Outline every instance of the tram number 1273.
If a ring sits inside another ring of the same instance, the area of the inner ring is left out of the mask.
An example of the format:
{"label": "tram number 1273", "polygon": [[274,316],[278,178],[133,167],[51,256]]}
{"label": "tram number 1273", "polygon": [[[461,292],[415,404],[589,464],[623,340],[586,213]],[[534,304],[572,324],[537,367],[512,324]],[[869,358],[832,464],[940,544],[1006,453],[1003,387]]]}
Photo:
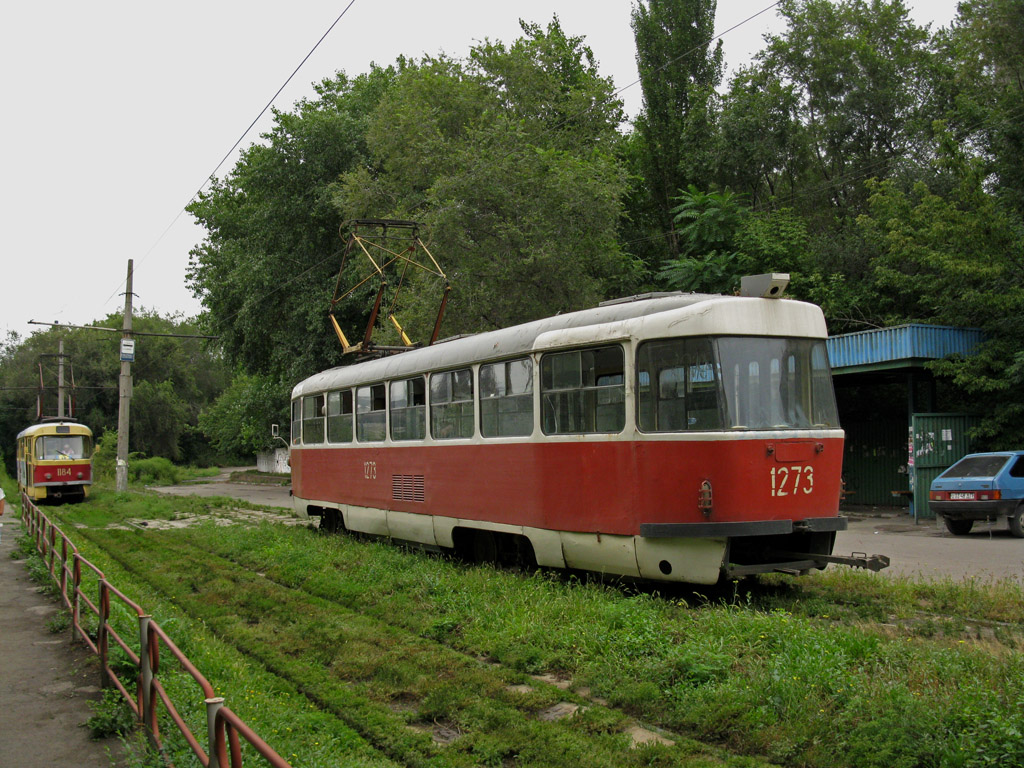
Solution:
{"label": "tram number 1273", "polygon": [[771,497],[779,497],[801,494],[809,494],[813,492],[814,479],[812,466],[793,465],[789,466],[774,467],[770,468],[771,484]]}

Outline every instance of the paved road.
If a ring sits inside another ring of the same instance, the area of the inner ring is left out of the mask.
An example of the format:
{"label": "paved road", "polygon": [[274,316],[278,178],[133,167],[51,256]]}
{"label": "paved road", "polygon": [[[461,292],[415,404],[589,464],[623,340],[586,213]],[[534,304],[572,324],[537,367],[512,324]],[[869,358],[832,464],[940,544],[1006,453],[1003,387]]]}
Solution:
{"label": "paved road", "polygon": [[942,523],[935,520],[922,520],[916,523],[907,514],[850,512],[851,520],[849,530],[837,534],[835,553],[842,555],[858,552],[890,555],[892,565],[882,573],[894,576],[911,576],[931,580],[949,578],[956,579],[975,578],[983,581],[1009,579],[1024,582],[1024,540],[1011,537],[1004,524],[976,524],[970,535],[954,536],[947,531]]}
{"label": "paved road", "polygon": [[[22,525],[8,513],[0,518],[3,525],[0,541],[0,766],[14,768],[52,768],[56,766],[73,766],[77,768],[109,768],[123,759],[120,743],[115,739],[90,741],[88,731],[81,725],[93,714],[89,703],[100,698],[99,674],[95,659],[82,644],[70,644],[70,631],[52,635],[46,628],[47,620],[59,611],[59,603],[40,593],[37,584],[30,579],[21,559],[12,559]],[[109,748],[117,762],[111,763]]]}
{"label": "paved road", "polygon": [[151,489],[161,493],[175,495],[192,495],[204,497],[225,496],[264,506],[292,509],[292,503],[289,486],[266,485],[229,482],[225,475],[211,482],[187,484],[183,485],[155,487]]}

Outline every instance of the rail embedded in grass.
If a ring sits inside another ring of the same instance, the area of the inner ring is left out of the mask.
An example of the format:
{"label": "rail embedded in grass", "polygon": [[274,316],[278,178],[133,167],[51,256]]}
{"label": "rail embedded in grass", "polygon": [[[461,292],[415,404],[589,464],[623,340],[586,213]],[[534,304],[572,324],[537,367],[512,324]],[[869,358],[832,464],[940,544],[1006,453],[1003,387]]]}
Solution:
{"label": "rail embedded in grass", "polygon": [[[527,672],[554,671],[651,723],[790,764],[817,766],[928,764],[930,754],[986,753],[1003,746],[988,722],[1005,723],[1006,734],[1024,723],[1020,709],[1022,659],[1016,639],[992,652],[984,645],[921,634],[911,625],[887,627],[888,615],[871,625],[854,615],[840,622],[824,603],[807,614],[795,599],[789,611],[772,605],[770,596],[754,604],[679,606],[676,601],[541,576],[522,577],[485,568],[470,568],[386,546],[266,528],[211,537],[194,531],[175,535],[181,543],[235,559],[243,566],[369,617],[376,617]],[[795,591],[810,590],[811,583],[800,583]],[[1024,746],[1012,753],[1024,758]],[[836,731],[835,722],[850,724]],[[967,759],[962,765],[985,764]]]}
{"label": "rail embedded in grass", "polygon": [[[142,723],[153,746],[161,749],[157,699],[163,702],[165,711],[203,766],[241,768],[243,764],[239,738],[240,734],[273,768],[291,768],[289,763],[277,753],[225,705],[223,697],[216,697],[211,685],[150,616],[137,604],[108,582],[103,573],[81,555],[67,536],[22,493],[22,517],[51,578],[58,584],[62,601],[71,613],[73,638],[83,640],[100,659],[102,685],[116,688],[137,719]],[[159,650],[161,642],[202,691],[207,712],[206,751],[179,713],[177,708],[159,680]],[[111,596],[136,615],[139,627],[139,652],[135,651],[111,623]],[[110,662],[109,639],[114,641],[138,672],[135,696],[131,694]],[[94,575],[99,591],[98,603],[93,603],[83,592],[82,566]],[[97,631],[95,643],[82,622],[81,609],[83,605],[96,617]]]}

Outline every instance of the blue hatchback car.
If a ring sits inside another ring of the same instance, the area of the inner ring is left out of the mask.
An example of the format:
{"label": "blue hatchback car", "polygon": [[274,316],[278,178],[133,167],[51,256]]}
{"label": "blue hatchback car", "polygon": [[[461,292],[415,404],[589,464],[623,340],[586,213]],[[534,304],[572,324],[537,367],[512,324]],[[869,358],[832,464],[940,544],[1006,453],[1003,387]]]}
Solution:
{"label": "blue hatchback car", "polygon": [[929,499],[931,509],[943,517],[947,530],[956,535],[965,535],[971,531],[974,521],[1006,519],[1011,535],[1024,539],[1024,450],[973,454],[966,456],[941,474],[931,483]]}

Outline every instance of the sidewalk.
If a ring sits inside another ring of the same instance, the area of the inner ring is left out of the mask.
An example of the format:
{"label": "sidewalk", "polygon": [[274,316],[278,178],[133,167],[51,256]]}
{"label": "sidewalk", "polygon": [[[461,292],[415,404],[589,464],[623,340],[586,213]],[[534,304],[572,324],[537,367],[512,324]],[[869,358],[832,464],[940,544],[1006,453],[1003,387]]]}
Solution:
{"label": "sidewalk", "polygon": [[30,579],[23,560],[12,558],[23,528],[9,512],[0,517],[3,526],[0,538],[0,767],[51,768],[55,766],[74,766],[78,768],[109,768],[120,764],[123,749],[117,740],[92,741],[83,723],[93,714],[89,703],[100,698],[98,663],[84,644],[70,642],[70,629],[54,635],[47,630],[47,622],[63,608],[60,603],[39,592],[37,583]]}

